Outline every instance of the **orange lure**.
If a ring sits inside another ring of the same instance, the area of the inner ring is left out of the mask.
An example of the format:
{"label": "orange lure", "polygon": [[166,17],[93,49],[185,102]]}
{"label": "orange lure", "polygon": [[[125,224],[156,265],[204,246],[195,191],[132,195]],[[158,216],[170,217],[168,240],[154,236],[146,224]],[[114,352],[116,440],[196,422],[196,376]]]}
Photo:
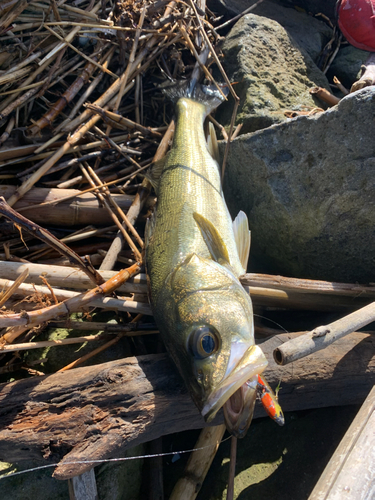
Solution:
{"label": "orange lure", "polygon": [[258,374],[258,396],[259,396],[264,408],[268,415],[280,425],[284,425],[285,421],[283,413],[281,407],[277,401],[277,397],[267,382]]}

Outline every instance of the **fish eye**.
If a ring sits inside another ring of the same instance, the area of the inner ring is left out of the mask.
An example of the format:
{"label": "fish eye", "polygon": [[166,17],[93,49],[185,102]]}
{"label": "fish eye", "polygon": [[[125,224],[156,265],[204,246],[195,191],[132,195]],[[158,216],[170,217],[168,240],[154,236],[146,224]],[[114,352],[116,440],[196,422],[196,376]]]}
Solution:
{"label": "fish eye", "polygon": [[200,327],[193,331],[189,338],[190,347],[194,356],[198,358],[205,358],[210,356],[218,350],[220,343],[219,336],[217,330],[211,326],[203,326],[205,327]]}

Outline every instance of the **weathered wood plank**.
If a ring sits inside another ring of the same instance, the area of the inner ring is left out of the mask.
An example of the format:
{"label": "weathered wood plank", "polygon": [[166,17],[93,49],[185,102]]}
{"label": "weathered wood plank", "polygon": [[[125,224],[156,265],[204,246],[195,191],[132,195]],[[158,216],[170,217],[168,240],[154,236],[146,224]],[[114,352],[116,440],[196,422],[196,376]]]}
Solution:
{"label": "weathered wood plank", "polygon": [[93,468],[88,471],[78,476],[76,476],[68,480],[69,492],[69,500],[98,500],[98,495],[95,476],[94,470]]}
{"label": "weathered wood plank", "polygon": [[375,496],[375,386],[374,386],[332,457],[310,496],[308,500],[373,500]]}
{"label": "weathered wood plank", "polygon": [[[184,430],[204,427],[204,421],[188,395],[174,366],[166,354],[160,354],[122,359],[99,365],[80,368],[43,377],[35,377],[0,386],[0,458],[10,462],[17,462],[26,459],[61,461],[55,472],[55,478],[66,479],[90,470],[91,464],[74,464],[70,462],[86,460],[99,460],[118,456],[128,448],[164,435]],[[279,367],[272,360],[273,349],[282,342],[292,338],[290,334],[278,335],[263,342],[262,347],[270,363],[265,375],[273,387],[281,380],[280,403],[285,411],[318,407],[362,403],[375,382],[375,336],[357,332],[342,339],[325,350],[285,367]],[[256,416],[265,415],[259,406],[256,410]],[[213,424],[223,423],[220,414]]]}

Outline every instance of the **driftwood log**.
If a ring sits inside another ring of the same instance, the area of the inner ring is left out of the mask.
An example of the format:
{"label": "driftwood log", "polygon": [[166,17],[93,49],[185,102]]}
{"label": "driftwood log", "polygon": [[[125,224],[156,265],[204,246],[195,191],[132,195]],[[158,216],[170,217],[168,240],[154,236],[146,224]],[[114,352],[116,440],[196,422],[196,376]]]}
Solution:
{"label": "driftwood log", "polygon": [[[99,365],[80,368],[47,376],[25,379],[0,386],[0,458],[9,462],[17,462],[25,459],[44,460],[51,462],[60,462],[54,474],[55,478],[66,479],[83,473],[95,464],[74,462],[96,460],[119,456],[128,448],[164,435],[184,430],[204,427],[204,421],[188,395],[176,370],[166,353],[122,359]],[[355,332],[333,344],[326,349],[286,367],[277,366],[271,358],[274,348],[291,338],[294,334],[283,334],[270,338],[261,344],[270,364],[265,374],[272,387],[282,380],[279,399],[284,411],[362,403],[375,382],[375,335]],[[256,418],[265,414],[259,405],[256,410]],[[223,421],[220,413],[212,424],[217,425]]]}

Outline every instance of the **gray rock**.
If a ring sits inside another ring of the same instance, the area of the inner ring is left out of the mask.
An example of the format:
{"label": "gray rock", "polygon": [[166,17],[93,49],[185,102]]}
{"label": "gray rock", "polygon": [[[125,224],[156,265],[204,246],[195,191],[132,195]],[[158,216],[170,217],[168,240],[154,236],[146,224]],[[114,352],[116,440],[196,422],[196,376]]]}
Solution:
{"label": "gray rock", "polygon": [[[1,494],[2,500],[33,500],[37,499],[50,500],[65,500],[69,498],[68,481],[60,481],[52,477],[53,467],[18,475],[10,476],[14,473],[28,470],[46,464],[41,462],[25,461],[18,465],[14,465],[4,462],[0,462]],[[27,453],[25,449],[25,458]]]}
{"label": "gray rock", "polygon": [[[140,492],[142,477],[143,458],[136,458],[132,460],[119,461],[118,463],[106,463],[95,469],[96,481],[97,482],[98,494],[100,500],[138,500],[140,497]],[[141,456],[144,452],[144,446],[140,445],[127,451],[125,457],[136,457]]]}
{"label": "gray rock", "polygon": [[361,76],[361,67],[366,61],[370,53],[356,48],[350,45],[341,48],[330,67],[327,73],[328,76],[331,80],[335,76],[349,89],[354,82]]}
{"label": "gray rock", "polygon": [[[335,15],[335,8],[336,0],[273,0],[273,3],[282,5],[283,6],[293,8],[297,7],[301,11],[303,11],[312,15],[316,15],[322,13],[334,21]],[[248,0],[208,0],[207,4],[210,9],[215,12],[222,15],[229,14],[229,17],[240,13],[251,6],[255,2],[251,2]]]}
{"label": "gray rock", "polygon": [[[243,123],[242,133],[255,131],[286,120],[283,112],[288,109],[300,110],[306,107],[322,106],[309,93],[310,87],[319,86],[330,88],[327,79],[314,63],[311,58],[292,38],[282,26],[273,20],[250,14],[240,19],[232,29],[223,45],[224,58],[223,65],[231,82],[237,82],[235,89],[241,100],[239,111],[237,115],[237,123]],[[225,124],[229,124],[233,107],[230,101],[221,105],[218,111],[218,120]]]}
{"label": "gray rock", "polygon": [[283,7],[270,1],[265,0],[251,13],[272,19],[279,23],[288,33],[309,55],[315,62],[324,47],[332,37],[332,30],[328,25],[321,21],[304,12],[300,12],[294,9]]}
{"label": "gray rock", "polygon": [[[305,12],[301,12],[291,8],[284,7],[269,0],[265,0],[250,13],[271,19],[279,23],[287,32],[309,55],[315,62],[321,51],[332,36],[332,29],[325,23],[309,15]],[[249,2],[246,0],[234,0],[227,6],[237,14],[249,7]]]}
{"label": "gray rock", "polygon": [[228,158],[224,188],[229,207],[234,216],[240,208],[247,213],[252,231],[252,255],[261,261],[266,272],[298,277],[348,282],[375,282],[375,140],[375,87],[368,87],[346,97],[335,107],[317,116],[296,118],[284,123],[250,134],[241,136],[233,141]]}

